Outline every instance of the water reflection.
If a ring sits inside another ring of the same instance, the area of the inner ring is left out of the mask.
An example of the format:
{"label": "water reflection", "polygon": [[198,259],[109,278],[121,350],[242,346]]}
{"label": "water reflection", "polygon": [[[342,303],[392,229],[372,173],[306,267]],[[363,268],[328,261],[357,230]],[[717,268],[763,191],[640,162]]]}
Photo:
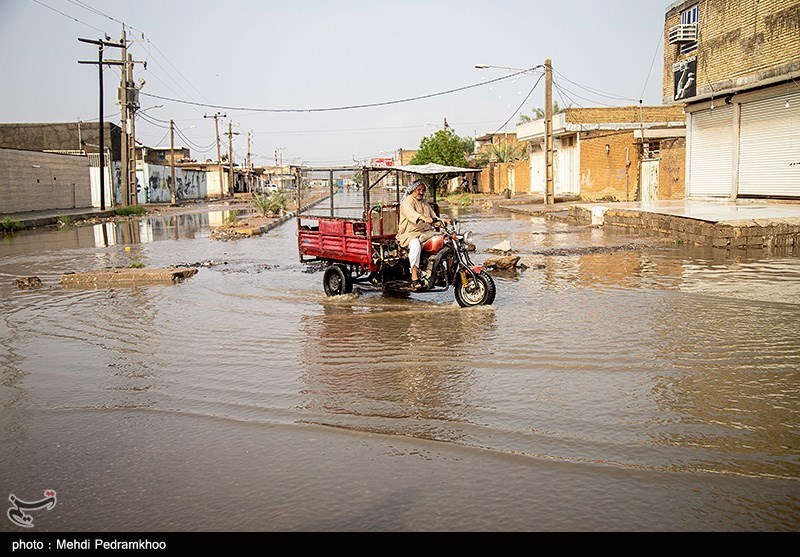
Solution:
{"label": "water reflection", "polygon": [[716,301],[705,300],[702,309],[698,310],[695,297],[671,297],[669,304],[663,303],[654,308],[655,337],[654,356],[670,363],[678,372],[655,377],[652,395],[660,410],[675,417],[670,423],[665,423],[653,436],[654,443],[690,448],[698,455],[691,468],[756,475],[771,475],[792,478],[800,477],[797,461],[798,447],[797,434],[800,422],[800,353],[797,349],[796,333],[800,328],[800,312],[791,306],[742,304],[720,299]]}
{"label": "water reflection", "polygon": [[21,254],[36,251],[106,247],[117,245],[129,245],[167,240],[192,239],[207,236],[211,227],[223,225],[229,219],[231,214],[238,214],[240,211],[210,211],[211,212],[174,215],[161,217],[115,221],[86,226],[74,226],[57,229],[47,228],[21,231],[13,235],[4,236],[0,249],[1,255]]}
{"label": "water reflection", "polygon": [[[496,328],[493,309],[460,310],[450,307],[419,307],[412,301],[394,301],[387,297],[381,306],[373,307],[337,300],[323,304],[322,315],[302,317],[302,328],[305,334],[302,354],[304,394],[308,396],[307,407],[320,423],[452,441],[460,437],[461,431],[448,422],[469,421],[470,390],[475,381],[474,369],[467,363],[480,357],[481,338]],[[368,421],[351,419],[354,417],[370,417]]]}

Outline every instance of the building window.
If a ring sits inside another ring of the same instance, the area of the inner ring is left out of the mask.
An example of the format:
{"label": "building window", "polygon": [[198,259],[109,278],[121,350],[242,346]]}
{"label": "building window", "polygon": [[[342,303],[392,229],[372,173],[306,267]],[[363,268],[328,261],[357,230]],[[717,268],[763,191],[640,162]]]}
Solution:
{"label": "building window", "polygon": [[[681,24],[698,24],[698,4],[681,13]],[[698,45],[697,41],[684,44],[679,47],[680,51],[682,54],[694,51],[696,50]]]}
{"label": "building window", "polygon": [[660,141],[651,141],[643,143],[643,159],[656,159],[660,158]]}

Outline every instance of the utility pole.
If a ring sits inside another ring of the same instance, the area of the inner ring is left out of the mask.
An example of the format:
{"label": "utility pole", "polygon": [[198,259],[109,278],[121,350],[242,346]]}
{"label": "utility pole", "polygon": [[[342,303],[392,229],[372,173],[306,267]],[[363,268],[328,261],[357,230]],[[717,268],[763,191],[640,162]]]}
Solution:
{"label": "utility pole", "polygon": [[129,204],[130,196],[130,189],[129,156],[130,150],[129,146],[128,123],[129,104],[128,93],[128,60],[126,34],[125,25],[122,26],[121,51],[121,59],[126,63],[121,72],[120,85],[118,92],[118,98],[120,105],[121,147],[121,175],[122,179],[121,188],[121,201],[123,206]]}
{"label": "utility pole", "polygon": [[545,64],[545,144],[546,178],[545,205],[554,205],[554,181],[553,154],[552,87],[552,65],[550,59],[546,59]]}
{"label": "utility pole", "polygon": [[215,128],[217,148],[217,158],[219,174],[220,192],[220,196],[224,195],[223,194],[223,173],[221,159],[220,141],[220,137],[218,123],[218,119],[221,117],[226,117],[226,114],[221,114],[220,112],[216,112],[213,116],[205,115],[204,114],[204,118],[213,118],[215,123]]}
{"label": "utility pole", "polygon": [[[133,60],[131,55],[127,54],[126,60],[127,64],[126,72],[127,80],[126,94],[128,103],[127,107],[128,111],[128,130],[123,130],[123,134],[127,133],[129,135],[128,142],[128,150],[125,156],[128,161],[128,174],[127,178],[129,191],[129,197],[125,202],[135,206],[138,202],[136,187],[136,179],[137,159],[136,155],[135,112],[139,108],[138,97],[138,91],[144,83],[137,89],[134,84],[134,65],[141,62],[146,70],[146,61],[140,62]],[[133,98],[131,98],[130,92],[134,93]]]}
{"label": "utility pole", "polygon": [[107,61],[103,59],[104,46],[121,48],[122,45],[104,40],[97,40],[78,38],[79,42],[98,45],[98,61],[78,61],[79,64],[95,64],[98,66],[99,86],[99,151],[100,161],[99,165],[100,175],[100,196],[101,210],[105,210],[106,206],[105,191],[105,146],[104,129],[103,106],[103,65],[123,65],[125,62],[110,60]]}
{"label": "utility pole", "polygon": [[174,140],[174,124],[173,119],[170,119],[170,151],[171,173],[171,204],[174,205],[176,204],[175,173],[175,163]]}
{"label": "utility pole", "polygon": [[251,194],[252,163],[251,160],[251,131],[247,131],[247,190],[248,194]]}
{"label": "utility pole", "polygon": [[239,132],[232,132],[232,121],[229,121],[229,130],[227,134],[229,141],[229,194],[234,196],[234,171],[233,148],[233,135],[239,135]]}

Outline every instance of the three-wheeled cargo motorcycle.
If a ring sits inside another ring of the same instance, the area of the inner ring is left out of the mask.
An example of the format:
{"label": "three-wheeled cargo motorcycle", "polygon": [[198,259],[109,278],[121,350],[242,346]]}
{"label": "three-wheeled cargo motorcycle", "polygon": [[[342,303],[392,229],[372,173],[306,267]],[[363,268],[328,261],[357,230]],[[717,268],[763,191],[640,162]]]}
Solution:
{"label": "three-wheeled cargo motorcycle", "polygon": [[[432,205],[437,216],[436,191],[445,180],[479,171],[474,169],[429,164],[400,166],[389,168],[364,167],[359,169],[363,180],[363,211],[360,217],[336,216],[333,198],[333,171],[329,169],[331,173],[330,215],[298,214],[297,219],[300,261],[304,263],[320,261],[326,264],[323,276],[324,291],[329,297],[352,292],[355,283],[363,287],[381,289],[388,292],[415,292],[424,293],[441,292],[453,287],[456,301],[462,307],[489,305],[494,301],[496,290],[492,277],[480,266],[473,263],[468,255],[473,233],[461,231],[460,223],[454,219],[450,224],[438,219],[434,221],[435,235],[423,243],[420,264],[420,287],[415,288],[412,284],[407,248],[399,247],[396,236],[398,230],[401,180],[395,174],[396,200],[391,203],[370,204],[370,190],[391,172],[411,174],[424,178],[433,194]],[[376,171],[384,171],[383,175],[371,185],[369,175]]]}

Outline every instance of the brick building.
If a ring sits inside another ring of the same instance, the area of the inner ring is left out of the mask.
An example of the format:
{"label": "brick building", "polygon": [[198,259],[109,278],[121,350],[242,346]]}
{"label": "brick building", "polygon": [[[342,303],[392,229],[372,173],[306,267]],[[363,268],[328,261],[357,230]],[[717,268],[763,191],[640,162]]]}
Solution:
{"label": "brick building", "polygon": [[[578,195],[586,201],[648,201],[660,199],[679,199],[684,197],[685,127],[683,109],[679,106],[628,106],[601,108],[568,108],[553,116],[554,150],[554,183],[556,195]],[[543,194],[546,185],[544,139],[544,119],[540,119],[517,126],[517,139],[529,142],[530,162],[529,192]]]}
{"label": "brick building", "polygon": [[[186,162],[191,162],[190,149],[179,147],[171,148],[136,147],[136,160],[143,160],[148,163],[153,164],[170,165],[174,159],[175,164]],[[143,158],[143,148],[144,150],[144,160]]]}
{"label": "brick building", "polygon": [[665,103],[684,103],[687,116],[687,197],[774,197],[800,198],[800,0],[693,0],[674,2],[666,10],[664,30],[664,68],[663,91]]}

